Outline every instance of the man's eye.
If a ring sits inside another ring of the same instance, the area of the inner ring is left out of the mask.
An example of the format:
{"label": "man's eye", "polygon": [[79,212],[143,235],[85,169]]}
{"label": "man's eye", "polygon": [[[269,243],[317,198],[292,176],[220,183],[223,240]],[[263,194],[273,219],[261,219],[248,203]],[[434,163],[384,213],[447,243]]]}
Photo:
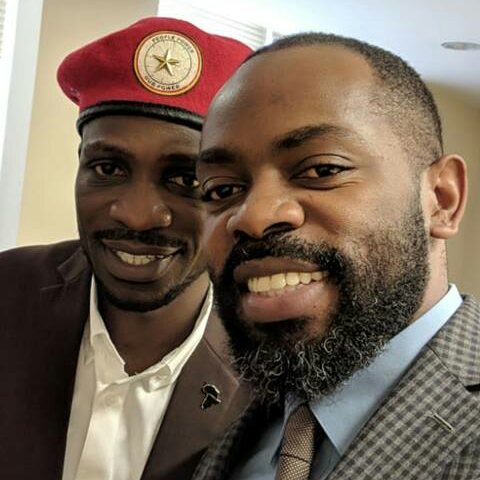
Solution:
{"label": "man's eye", "polygon": [[217,201],[225,199],[233,196],[243,191],[243,187],[238,185],[220,185],[206,190],[202,197],[202,200],[207,202],[212,201]]}
{"label": "man's eye", "polygon": [[94,171],[98,176],[103,177],[111,177],[113,176],[117,177],[127,175],[123,168],[118,167],[115,163],[111,162],[103,162],[96,164],[92,167]]}
{"label": "man's eye", "polygon": [[309,168],[305,170],[298,175],[298,178],[317,178],[333,176],[342,172],[349,169],[348,167],[332,164],[321,164]]}
{"label": "man's eye", "polygon": [[168,181],[182,187],[188,188],[195,189],[199,187],[199,183],[197,179],[194,175],[184,174],[182,175],[175,176],[169,178]]}

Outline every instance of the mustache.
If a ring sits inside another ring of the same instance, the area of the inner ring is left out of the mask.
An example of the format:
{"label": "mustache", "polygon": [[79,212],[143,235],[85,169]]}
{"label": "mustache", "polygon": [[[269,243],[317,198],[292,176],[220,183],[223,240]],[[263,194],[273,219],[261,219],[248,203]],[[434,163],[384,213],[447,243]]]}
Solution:
{"label": "mustache", "polygon": [[315,264],[320,270],[329,272],[332,276],[337,276],[345,270],[346,259],[339,250],[324,241],[310,242],[293,237],[287,233],[271,233],[260,239],[254,239],[250,237],[241,237],[232,249],[226,260],[223,270],[222,278],[233,276],[233,272],[236,267],[245,262],[266,257],[273,257],[278,258],[283,257]]}
{"label": "mustache", "polygon": [[148,245],[153,246],[168,247],[186,249],[188,244],[184,241],[179,239],[166,236],[161,229],[153,229],[142,231],[137,231],[121,228],[115,229],[108,229],[96,231],[94,234],[94,238],[99,241],[104,239],[107,240],[127,240],[139,242]]}

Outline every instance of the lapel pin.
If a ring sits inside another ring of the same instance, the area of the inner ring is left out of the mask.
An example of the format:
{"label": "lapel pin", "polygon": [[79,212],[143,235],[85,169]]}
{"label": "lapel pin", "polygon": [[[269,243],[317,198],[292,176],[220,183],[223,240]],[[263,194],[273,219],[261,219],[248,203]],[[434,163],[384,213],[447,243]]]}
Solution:
{"label": "lapel pin", "polygon": [[445,430],[450,433],[454,433],[455,432],[455,428],[448,422],[437,413],[438,412],[433,411],[430,416],[434,420]]}
{"label": "lapel pin", "polygon": [[212,406],[217,405],[221,403],[221,395],[220,391],[216,386],[212,384],[205,383],[201,388],[201,390],[204,395],[204,397],[201,405],[201,409],[204,410],[209,408]]}

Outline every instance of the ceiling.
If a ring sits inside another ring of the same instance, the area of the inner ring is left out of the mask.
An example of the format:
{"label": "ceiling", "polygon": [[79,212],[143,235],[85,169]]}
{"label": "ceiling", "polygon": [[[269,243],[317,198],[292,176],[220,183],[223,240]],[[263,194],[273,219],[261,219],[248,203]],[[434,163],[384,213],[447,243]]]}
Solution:
{"label": "ceiling", "polygon": [[212,9],[224,15],[268,26],[282,33],[311,30],[331,32],[364,40],[395,52],[410,63],[421,75],[428,82],[450,88],[460,93],[468,101],[480,106],[480,50],[466,51],[447,50],[440,45],[444,42],[456,41],[480,42],[480,0],[258,0],[228,1],[224,0],[189,0],[192,5]]}

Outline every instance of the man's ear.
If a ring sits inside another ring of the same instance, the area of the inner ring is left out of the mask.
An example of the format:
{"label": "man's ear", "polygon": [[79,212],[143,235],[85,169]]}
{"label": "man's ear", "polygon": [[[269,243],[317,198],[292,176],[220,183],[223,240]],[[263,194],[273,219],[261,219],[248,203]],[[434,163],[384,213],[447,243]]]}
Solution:
{"label": "man's ear", "polygon": [[428,192],[427,211],[425,212],[429,219],[430,237],[445,240],[455,235],[458,231],[460,222],[463,216],[465,210],[467,198],[467,170],[465,161],[459,156],[455,154],[442,156],[429,167],[426,176]]}

